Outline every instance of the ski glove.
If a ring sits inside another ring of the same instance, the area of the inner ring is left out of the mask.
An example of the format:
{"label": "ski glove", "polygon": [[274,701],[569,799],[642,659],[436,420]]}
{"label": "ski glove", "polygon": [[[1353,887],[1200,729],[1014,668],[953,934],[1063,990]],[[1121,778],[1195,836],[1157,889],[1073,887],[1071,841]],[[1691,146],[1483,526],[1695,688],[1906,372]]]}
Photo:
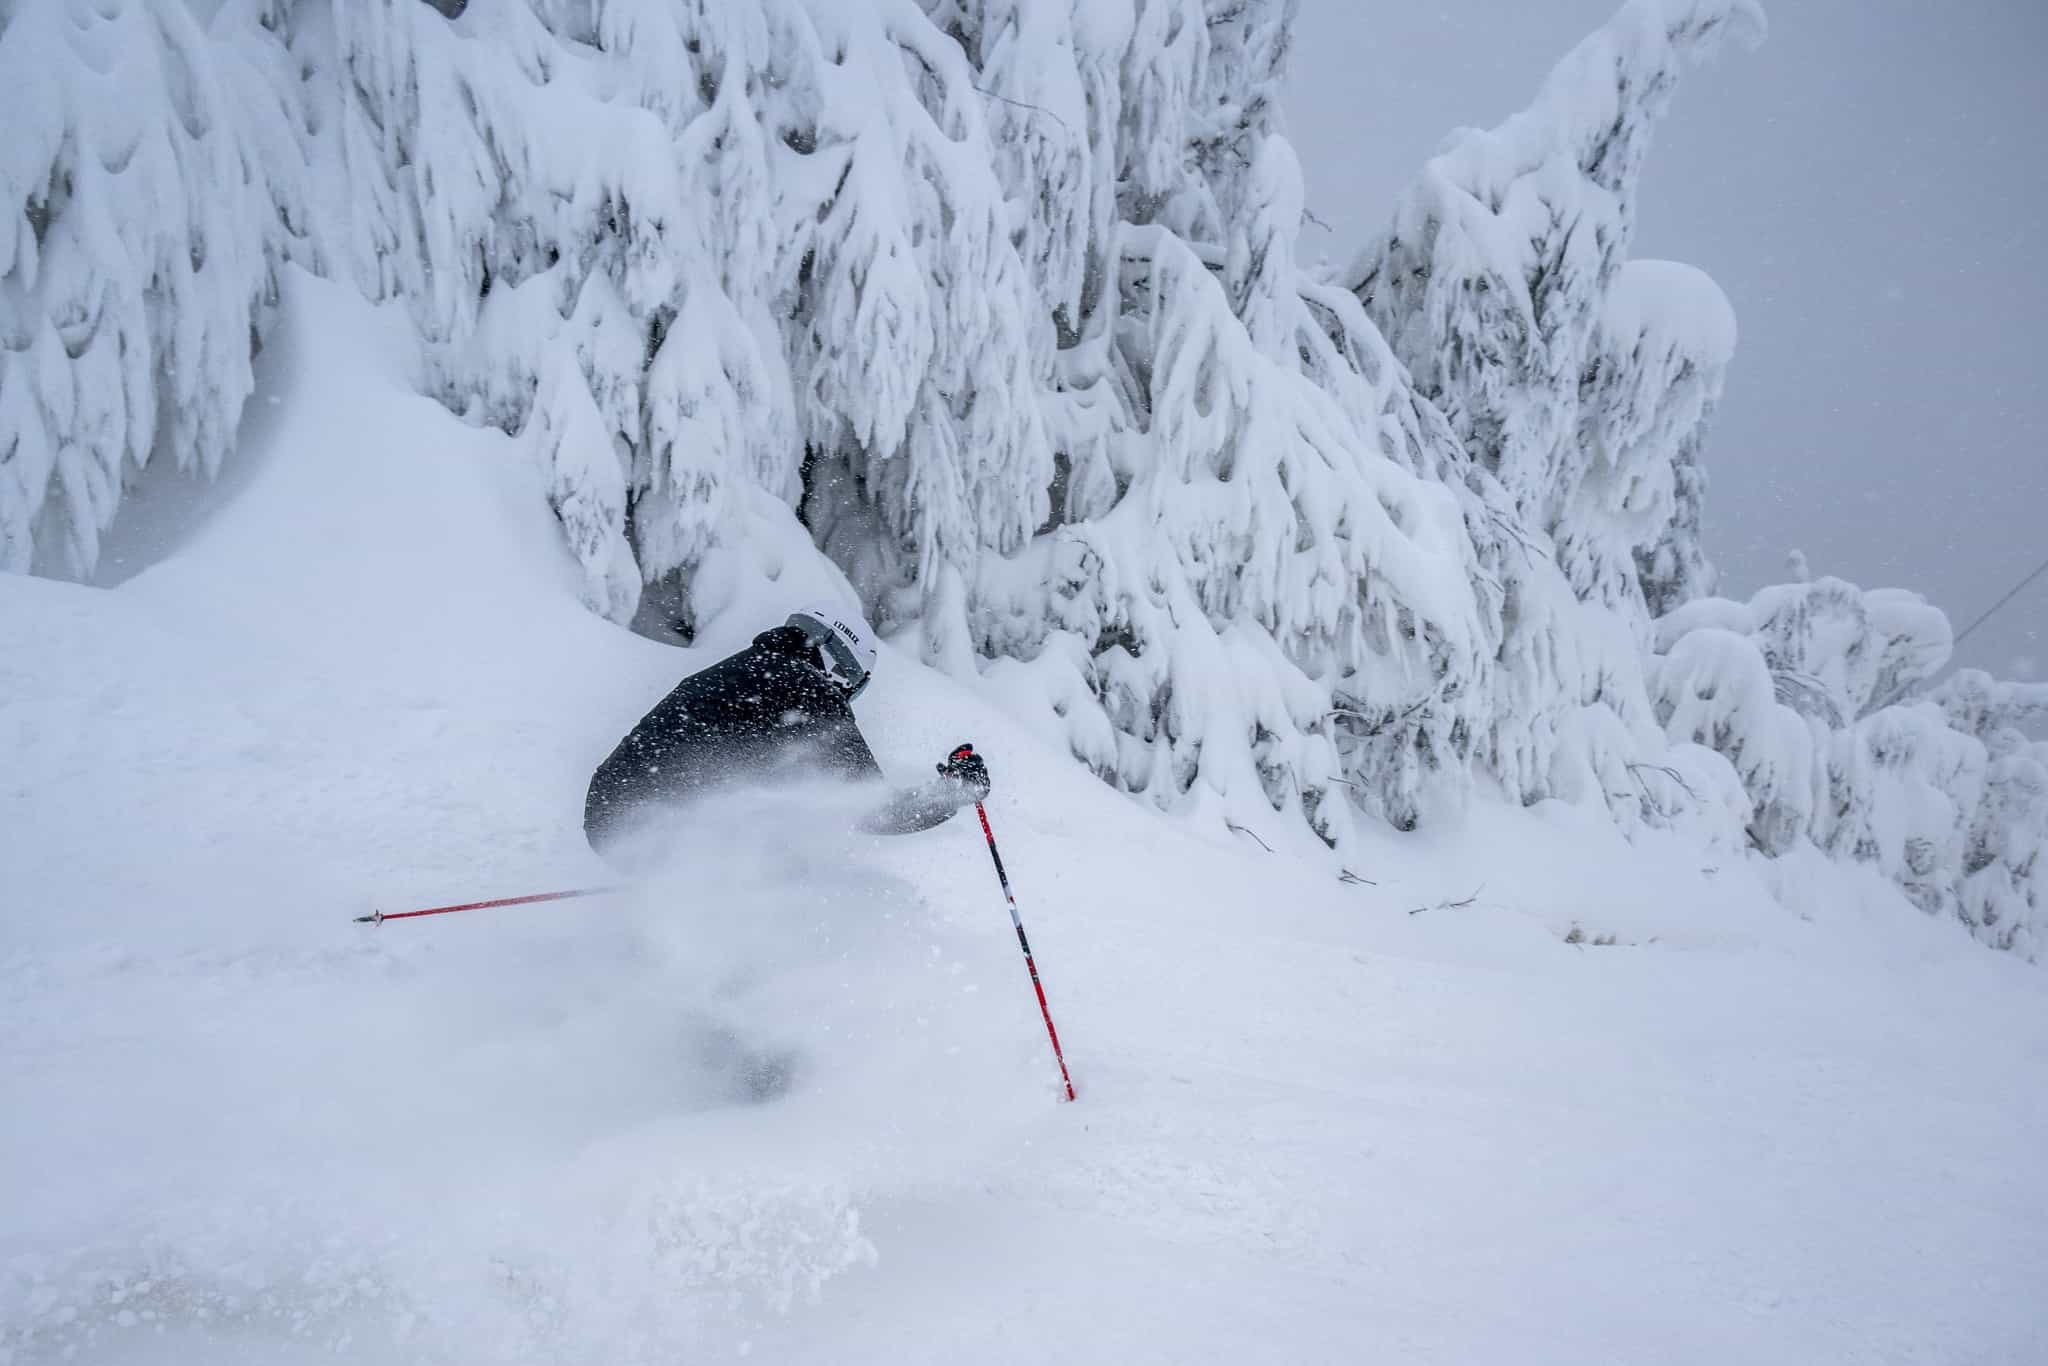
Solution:
{"label": "ski glove", "polygon": [[958,784],[968,792],[974,801],[985,800],[991,789],[991,781],[986,764],[969,743],[961,743],[951,752],[946,761],[936,766],[940,775]]}

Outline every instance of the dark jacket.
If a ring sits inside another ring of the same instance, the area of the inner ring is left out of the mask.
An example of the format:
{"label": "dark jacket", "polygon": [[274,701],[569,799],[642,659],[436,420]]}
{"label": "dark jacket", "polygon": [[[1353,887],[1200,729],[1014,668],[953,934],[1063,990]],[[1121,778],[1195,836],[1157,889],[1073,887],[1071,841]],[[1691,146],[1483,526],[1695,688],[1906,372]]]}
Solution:
{"label": "dark jacket", "polygon": [[[748,648],[684,679],[621,740],[592,776],[586,799],[585,828],[589,842],[600,852],[622,835],[631,818],[653,804],[681,804],[732,783],[833,775],[852,781],[879,780],[883,775],[839,687],[811,662],[811,648],[795,628],[779,627],[759,635]],[[896,794],[862,826],[880,833],[906,833],[939,824],[964,803],[951,784],[935,783]]]}

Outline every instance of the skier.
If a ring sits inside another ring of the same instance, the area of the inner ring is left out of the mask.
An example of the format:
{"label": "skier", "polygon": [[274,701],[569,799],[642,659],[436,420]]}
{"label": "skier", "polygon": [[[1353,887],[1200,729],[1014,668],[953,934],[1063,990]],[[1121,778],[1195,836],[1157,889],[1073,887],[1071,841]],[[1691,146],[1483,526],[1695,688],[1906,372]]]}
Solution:
{"label": "skier", "polygon": [[[585,832],[592,849],[615,864],[639,863],[623,842],[652,807],[681,804],[728,784],[829,775],[856,782],[881,780],[881,770],[861,733],[849,705],[867,686],[878,654],[857,616],[827,609],[792,613],[785,624],[759,634],[748,648],[684,679],[626,735],[593,774],[586,797]],[[987,765],[965,742],[937,766],[938,779],[898,791],[859,823],[874,833],[910,833],[935,826],[991,791]]]}

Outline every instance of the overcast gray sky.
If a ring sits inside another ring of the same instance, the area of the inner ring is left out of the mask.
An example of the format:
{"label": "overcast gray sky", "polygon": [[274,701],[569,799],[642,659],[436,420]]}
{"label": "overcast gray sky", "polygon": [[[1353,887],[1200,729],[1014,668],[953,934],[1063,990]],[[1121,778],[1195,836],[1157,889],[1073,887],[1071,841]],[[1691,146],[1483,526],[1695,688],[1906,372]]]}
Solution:
{"label": "overcast gray sky", "polygon": [[[1708,450],[1707,546],[1732,597],[1782,579],[1786,550],[1805,549],[1815,573],[1920,591],[1945,609],[1959,630],[2048,555],[2048,230],[2048,0],[1765,0],[1772,32],[1759,50],[1733,49],[1682,84],[1645,172],[1636,255],[1687,261],[1709,270],[1735,303],[1742,338]],[[1304,164],[1309,206],[1333,231],[1306,230],[1342,262],[1385,220],[1392,199],[1454,126],[1489,126],[1526,103],[1556,59],[1619,8],[1614,0],[1301,0],[1287,117]],[[2048,677],[2048,574],[1965,642],[1958,660],[2009,676]]]}

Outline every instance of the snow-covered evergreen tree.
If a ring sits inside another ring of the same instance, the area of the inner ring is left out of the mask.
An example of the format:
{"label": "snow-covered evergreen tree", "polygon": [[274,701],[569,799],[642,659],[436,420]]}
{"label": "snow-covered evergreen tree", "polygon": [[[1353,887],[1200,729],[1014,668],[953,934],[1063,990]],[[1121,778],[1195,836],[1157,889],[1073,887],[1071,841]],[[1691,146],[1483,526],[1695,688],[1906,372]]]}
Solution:
{"label": "snow-covered evergreen tree", "polygon": [[[1062,331],[1049,409],[1059,450],[1054,522],[1024,557],[984,564],[979,638],[986,654],[1010,657],[990,677],[1021,696],[1049,699],[1070,745],[1108,779],[1169,805],[1259,801],[1305,814],[1326,839],[1340,839],[1356,808],[1412,825],[1432,797],[1450,801],[1470,783],[1489,718],[1500,596],[1468,539],[1482,503],[1462,482],[1467,461],[1439,417],[1420,402],[1353,298],[1303,277],[1292,259],[1301,217],[1301,176],[1274,103],[1290,5],[1170,3],[1140,7],[1122,66],[1120,137],[1088,144],[1125,220],[1114,236],[1110,287]],[[1035,67],[1108,68],[1087,56],[1105,30],[1076,23]],[[972,24],[990,9],[948,11],[969,53],[994,51]],[[1022,206],[1052,202],[1047,187],[1007,186]],[[1045,108],[1063,126],[1089,126]]]}
{"label": "snow-covered evergreen tree", "polygon": [[1711,55],[1728,36],[1759,37],[1763,15],[1750,0],[1635,0],[1558,65],[1532,107],[1492,131],[1459,133],[1399,203],[1392,228],[1352,269],[1349,279],[1427,397],[1442,407],[1463,445],[1508,488],[1525,519],[1549,535],[1576,590],[1587,599],[1637,612],[1643,595],[1627,562],[1646,556],[1660,603],[1678,579],[1704,577],[1695,544],[1665,534],[1694,515],[1677,498],[1682,485],[1697,505],[1697,480],[1678,477],[1680,463],[1696,471],[1698,439],[1734,344],[1733,315],[1717,288],[1696,270],[1630,261],[1637,182],[1653,130],[1684,67]]}
{"label": "snow-covered evergreen tree", "polygon": [[284,94],[276,10],[253,0],[228,0],[203,19],[180,0],[12,0],[0,9],[0,330],[0,569],[86,576],[127,484],[153,458],[210,478],[230,450],[251,385],[250,350],[276,292],[273,271],[278,242],[303,228],[305,215],[295,177],[295,116]]}
{"label": "snow-covered evergreen tree", "polygon": [[1581,437],[1592,457],[1566,524],[1575,530],[1560,548],[1566,561],[1581,568],[1575,583],[1582,595],[1633,606],[1637,593],[1652,617],[1712,590],[1716,578],[1701,542],[1701,516],[1707,487],[1702,454],[1709,422],[1735,347],[1735,319],[1724,295],[1704,273],[1673,263],[1634,259],[1622,265],[1609,289],[1597,336],[1597,349],[1581,387]]}
{"label": "snow-covered evergreen tree", "polygon": [[1390,230],[1335,282],[1295,265],[1303,180],[1278,106],[1293,0],[1152,0],[1078,6],[1021,0],[370,0],[349,4],[61,0],[0,8],[0,88],[15,136],[0,165],[17,216],[0,245],[0,558],[9,568],[83,573],[132,473],[154,455],[209,473],[230,448],[277,263],[284,256],[405,307],[422,341],[422,386],[469,419],[521,435],[598,613],[687,638],[763,581],[849,584],[882,629],[1006,698],[1112,783],[1164,805],[1241,820],[1266,809],[1341,844],[1362,816],[1410,826],[1478,791],[1603,806],[1620,823],[1687,827],[1705,842],[1780,852],[1804,842],[1878,866],[1916,900],[2003,946],[2034,951],[2048,767],[2014,722],[2038,697],[1970,674],[1921,696],[1948,653],[1947,620],[1916,598],[1807,577],[1740,604],[1717,599],[1701,540],[1706,434],[1736,340],[1728,301],[1692,268],[1630,259],[1637,181],[1652,129],[1684,68],[1762,23],[1752,0],[1633,0],[1562,62],[1524,114],[1453,140],[1398,204]]}
{"label": "snow-covered evergreen tree", "polygon": [[1464,479],[1484,508],[1470,526],[1484,569],[1499,586],[1501,627],[1487,766],[1520,797],[1602,798],[1624,823],[1674,815],[1671,797],[1648,790],[1643,775],[1666,771],[1640,668],[1652,590],[1661,606],[1709,577],[1696,543],[1699,444],[1735,340],[1732,313],[1713,283],[1688,267],[1628,260],[1636,187],[1651,131],[1684,67],[1712,52],[1726,36],[1760,33],[1761,14],[1745,0],[1638,0],[1580,45],[1550,76],[1533,106],[1490,132],[1460,132],[1398,203],[1392,227],[1344,276],[1474,466]]}
{"label": "snow-covered evergreen tree", "polygon": [[627,0],[583,5],[499,6],[467,13],[458,25],[410,0],[337,9],[330,53],[308,41],[315,70],[324,59],[338,154],[349,171],[333,219],[346,227],[333,251],[369,293],[404,298],[426,338],[431,387],[469,416],[529,434],[594,608],[621,621],[634,613],[642,583],[692,567],[720,537],[743,538],[755,488],[792,503],[796,494],[792,399],[773,328],[769,290],[786,264],[766,168],[774,128],[803,121],[803,89],[770,78],[775,64],[793,55],[774,12]]}
{"label": "snow-covered evergreen tree", "polygon": [[[813,543],[845,573],[884,629],[914,629],[930,659],[1010,688],[1107,778],[1168,805],[1264,801],[1338,840],[1355,810],[1410,824],[1478,781],[1647,815],[1668,805],[1641,781],[1661,750],[1632,647],[1574,596],[1575,561],[1488,452],[1417,390],[1355,296],[1305,277],[1294,263],[1303,187],[1276,103],[1293,6],[1282,0],[1152,0],[1126,8],[984,0],[698,3],[681,0],[540,0],[478,8],[374,0],[293,9],[278,26],[299,69],[276,84],[304,141],[317,232],[297,258],[407,306],[424,342],[426,387],[472,419],[525,434],[595,609],[624,621],[649,585],[664,622],[692,629],[742,579]],[[1695,437],[1723,359],[1636,288],[1611,290],[1604,264],[1544,308],[1615,321],[1572,354],[1602,399],[1587,406],[1585,465],[1623,463],[1599,514],[1629,527],[1598,542],[1599,576],[1614,577],[1675,518],[1668,447]],[[1578,146],[1584,120],[1540,114],[1514,142],[1574,171],[1556,194],[1626,194],[1633,160],[1606,186]],[[1679,22],[1665,46],[1600,39],[1626,56],[1593,106],[1657,104],[1626,86],[1690,41]]]}

